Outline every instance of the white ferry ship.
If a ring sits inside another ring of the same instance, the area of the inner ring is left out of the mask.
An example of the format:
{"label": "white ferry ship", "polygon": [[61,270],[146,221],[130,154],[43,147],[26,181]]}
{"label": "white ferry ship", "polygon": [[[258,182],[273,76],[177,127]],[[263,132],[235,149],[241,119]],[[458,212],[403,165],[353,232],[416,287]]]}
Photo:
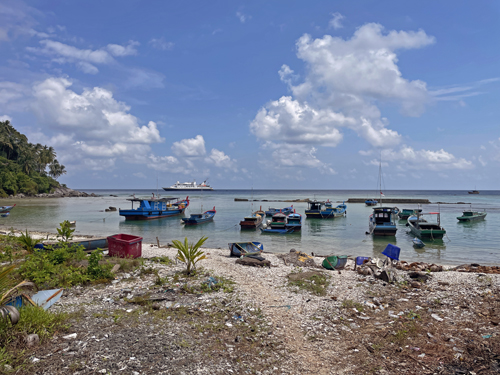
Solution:
{"label": "white ferry ship", "polygon": [[202,184],[197,184],[196,181],[190,182],[181,183],[178,181],[173,185],[169,187],[163,187],[164,190],[169,191],[183,191],[181,190],[188,191],[194,191],[209,190],[213,190],[213,188],[208,185],[205,180]]}

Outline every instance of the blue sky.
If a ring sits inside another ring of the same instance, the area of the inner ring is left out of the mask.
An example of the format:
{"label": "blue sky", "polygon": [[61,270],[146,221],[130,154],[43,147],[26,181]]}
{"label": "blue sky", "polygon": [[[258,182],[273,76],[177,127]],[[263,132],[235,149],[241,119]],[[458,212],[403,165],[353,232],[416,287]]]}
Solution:
{"label": "blue sky", "polygon": [[187,2],[87,1],[5,1],[0,4],[0,119],[8,119],[33,142],[52,145],[68,172],[59,180],[74,188],[149,188],[176,182],[208,179],[214,188],[376,189],[380,156],[383,162],[385,189],[498,189],[500,158],[500,91],[499,2],[439,1],[406,2],[396,1],[315,2],[295,1],[195,1]]}

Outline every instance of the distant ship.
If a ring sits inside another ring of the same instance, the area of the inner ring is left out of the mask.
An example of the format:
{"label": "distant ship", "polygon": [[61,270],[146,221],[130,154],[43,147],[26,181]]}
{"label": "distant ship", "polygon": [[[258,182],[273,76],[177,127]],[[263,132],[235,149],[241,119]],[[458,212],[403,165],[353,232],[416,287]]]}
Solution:
{"label": "distant ship", "polygon": [[205,180],[200,184],[196,184],[196,181],[190,182],[181,183],[178,181],[173,185],[169,187],[163,187],[164,190],[169,191],[183,191],[181,190],[188,191],[192,191],[213,190],[213,188],[208,185]]}

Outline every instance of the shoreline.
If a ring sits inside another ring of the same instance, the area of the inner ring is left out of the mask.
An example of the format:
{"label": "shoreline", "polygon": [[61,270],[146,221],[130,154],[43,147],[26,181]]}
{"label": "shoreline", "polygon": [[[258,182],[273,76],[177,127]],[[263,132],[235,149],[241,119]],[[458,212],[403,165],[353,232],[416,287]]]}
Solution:
{"label": "shoreline", "polygon": [[[411,275],[415,273],[394,269],[396,280],[393,284],[353,270],[353,262],[349,260],[345,269],[330,271],[318,267],[324,258],[315,257],[313,262],[298,266],[282,259],[280,254],[263,254],[271,267],[250,267],[235,263],[239,258],[229,257],[229,249],[203,248],[207,258],[199,261],[200,276],[190,278],[178,277],[185,265],[174,260],[177,249],[142,243],[142,266],[134,271],[119,271],[111,284],[69,288],[52,310],[80,314],[68,332],[37,348],[32,356],[41,359],[33,365],[36,372],[42,374],[64,372],[64,358],[81,364],[78,368],[82,373],[101,372],[115,372],[120,369],[148,374],[178,372],[208,374],[259,372],[263,374],[355,374],[372,372],[378,374],[409,372],[448,374],[459,368],[474,371],[489,365],[500,347],[500,330],[497,314],[490,312],[499,307],[500,275],[451,271],[435,272],[416,272],[423,278],[415,282]],[[196,286],[211,281],[232,280],[231,290],[196,292]],[[308,279],[310,274],[326,276],[327,283],[323,294],[314,293],[321,279]],[[168,257],[172,262],[158,263],[158,257]],[[473,352],[469,350],[469,342],[475,343]],[[292,275],[300,281],[291,285]],[[304,289],[305,283],[314,289]]]}

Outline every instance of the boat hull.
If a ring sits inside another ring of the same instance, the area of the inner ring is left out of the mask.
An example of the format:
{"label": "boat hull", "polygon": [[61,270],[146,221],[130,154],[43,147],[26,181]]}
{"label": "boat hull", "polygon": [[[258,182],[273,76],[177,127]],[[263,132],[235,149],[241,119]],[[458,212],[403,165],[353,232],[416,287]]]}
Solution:
{"label": "boat hull", "polygon": [[486,213],[479,213],[481,214],[470,216],[465,216],[457,217],[457,218],[460,222],[464,222],[477,221],[484,220],[486,216]]}
{"label": "boat hull", "polygon": [[202,224],[205,223],[213,221],[213,217],[206,219],[201,219],[193,220],[189,218],[184,219],[184,218],[182,219],[185,225],[189,226]]}
{"label": "boat hull", "polygon": [[[76,245],[84,246],[84,250],[104,249],[108,248],[108,241],[107,237],[105,238],[97,238],[85,240],[71,240],[67,242],[69,246]],[[61,244],[58,242],[51,241],[47,242],[44,242],[35,246],[35,248],[40,248],[44,249],[48,246],[52,246],[53,248],[57,248]]]}
{"label": "boat hull", "polygon": [[423,223],[418,225],[410,221],[409,220],[408,225],[412,234],[419,238],[442,239],[446,233],[446,232],[443,228],[436,224]]}
{"label": "boat hull", "polygon": [[135,210],[120,210],[119,212],[120,216],[124,216],[126,220],[148,220],[157,219],[176,216],[184,213],[185,209],[177,210],[166,213],[165,211],[150,211],[141,213]]}
{"label": "boat hull", "polygon": [[163,190],[168,191],[213,191],[214,189],[210,187],[198,188],[174,188],[168,187],[170,188],[163,187]]}
{"label": "boat hull", "polygon": [[259,242],[238,242],[236,243],[228,243],[228,246],[231,252],[230,255],[240,257],[240,256],[259,255],[263,252],[264,246]]}

